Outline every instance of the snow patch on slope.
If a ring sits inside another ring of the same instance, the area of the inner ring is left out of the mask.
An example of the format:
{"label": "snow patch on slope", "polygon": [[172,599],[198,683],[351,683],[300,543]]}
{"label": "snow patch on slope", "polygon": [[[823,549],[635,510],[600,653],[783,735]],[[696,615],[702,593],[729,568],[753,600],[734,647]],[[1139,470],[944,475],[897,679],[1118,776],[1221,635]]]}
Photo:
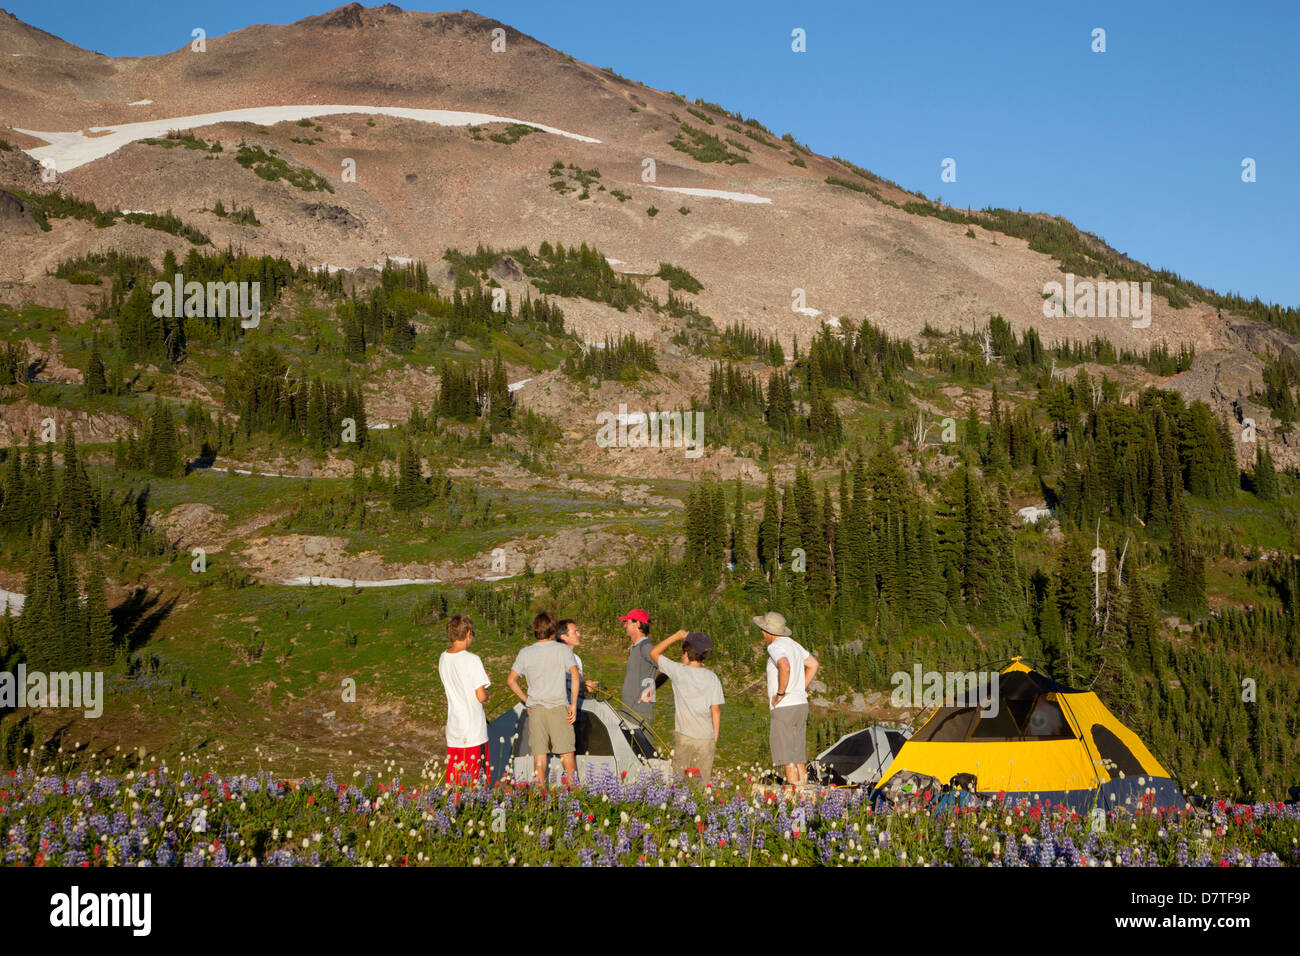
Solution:
{"label": "snow patch on slope", "polygon": [[705,198],[715,198],[750,204],[772,204],[772,199],[754,194],[711,189],[687,187],[668,187],[651,185],[650,188],[662,191],[670,191],[687,195]]}
{"label": "snow patch on slope", "polygon": [[245,122],[265,125],[331,115],[352,114],[383,115],[446,126],[480,125],[490,123],[514,123],[530,126],[545,132],[587,143],[600,143],[600,140],[549,126],[508,117],[465,111],[353,105],[288,105],[236,109],[149,121],[90,128],[88,132],[108,135],[87,136],[85,131],[53,131],[17,130],[45,141],[50,145],[24,150],[39,162],[47,158],[53,161],[58,172],[65,172],[110,155],[130,143],[144,138],[161,137],[173,130],[183,131],[216,124]]}

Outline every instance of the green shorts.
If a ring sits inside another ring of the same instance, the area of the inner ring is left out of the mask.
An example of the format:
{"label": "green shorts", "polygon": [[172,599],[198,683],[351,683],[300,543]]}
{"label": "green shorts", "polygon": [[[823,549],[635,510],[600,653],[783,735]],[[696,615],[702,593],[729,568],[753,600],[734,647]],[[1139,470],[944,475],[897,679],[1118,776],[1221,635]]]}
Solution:
{"label": "green shorts", "polygon": [[575,739],[574,726],[567,721],[567,706],[545,707],[534,705],[528,709],[529,719],[529,745],[532,755],[573,753],[575,749]]}

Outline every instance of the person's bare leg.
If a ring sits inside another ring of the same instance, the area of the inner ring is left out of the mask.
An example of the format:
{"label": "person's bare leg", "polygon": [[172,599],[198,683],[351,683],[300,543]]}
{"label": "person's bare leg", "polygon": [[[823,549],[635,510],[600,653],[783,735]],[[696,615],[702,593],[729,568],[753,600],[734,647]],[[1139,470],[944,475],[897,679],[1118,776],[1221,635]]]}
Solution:
{"label": "person's bare leg", "polygon": [[575,754],[573,751],[565,754],[561,755],[562,766],[567,776],[571,786],[576,786],[579,782],[577,776]]}
{"label": "person's bare leg", "polygon": [[803,768],[797,764],[792,763],[785,765],[786,782],[790,784],[797,785],[803,782]]}
{"label": "person's bare leg", "polygon": [[537,786],[543,790],[546,786],[546,771],[548,759],[548,754],[542,754],[540,755],[534,755],[534,769]]}

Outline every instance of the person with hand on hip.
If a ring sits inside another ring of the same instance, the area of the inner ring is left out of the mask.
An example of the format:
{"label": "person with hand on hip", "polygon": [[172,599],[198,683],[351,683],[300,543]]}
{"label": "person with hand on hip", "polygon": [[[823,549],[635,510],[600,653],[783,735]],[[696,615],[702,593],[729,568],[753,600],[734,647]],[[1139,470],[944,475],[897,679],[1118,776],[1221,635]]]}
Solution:
{"label": "person with hand on hip", "polygon": [[770,747],[773,763],[784,768],[787,783],[798,785],[806,782],[806,740],[808,709],[807,687],[812,682],[820,663],[794,639],[784,616],[774,611],[752,619],[761,632],[767,647],[766,678],[771,723],[770,730]]}

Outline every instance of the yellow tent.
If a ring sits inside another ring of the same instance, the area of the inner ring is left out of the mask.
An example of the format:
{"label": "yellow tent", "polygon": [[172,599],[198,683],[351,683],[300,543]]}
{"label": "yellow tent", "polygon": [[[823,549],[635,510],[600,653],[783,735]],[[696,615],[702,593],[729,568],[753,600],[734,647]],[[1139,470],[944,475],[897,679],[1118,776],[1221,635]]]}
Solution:
{"label": "yellow tent", "polygon": [[1018,658],[991,679],[998,686],[985,688],[984,699],[998,704],[983,715],[972,694],[967,699],[973,706],[941,706],[901,748],[880,784],[905,771],[928,775],[947,785],[958,774],[972,774],[977,792],[986,795],[1005,794],[1008,800],[1048,801],[1082,810],[1104,805],[1107,810],[1144,806],[1184,808],[1187,803],[1170,775],[1136,735],[1117,720],[1094,693],[1062,686]]}

